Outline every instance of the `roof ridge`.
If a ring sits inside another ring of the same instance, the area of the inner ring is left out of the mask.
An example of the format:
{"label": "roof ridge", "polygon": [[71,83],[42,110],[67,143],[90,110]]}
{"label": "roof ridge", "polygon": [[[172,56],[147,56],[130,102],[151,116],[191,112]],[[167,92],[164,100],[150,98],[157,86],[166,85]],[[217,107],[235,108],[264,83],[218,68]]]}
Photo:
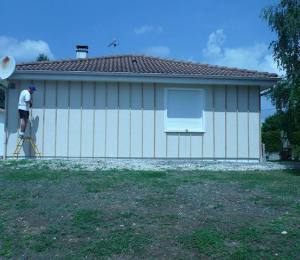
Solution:
{"label": "roof ridge", "polygon": [[127,54],[121,55],[121,54],[119,55],[114,55],[102,56],[83,58],[70,58],[54,60],[42,61],[38,61],[26,62],[18,63],[17,66],[22,65],[43,64],[59,62],[65,62],[82,61],[90,60],[105,59],[113,58],[128,57],[151,57],[149,56],[141,55]]}
{"label": "roof ridge", "polygon": [[[133,58],[140,59],[140,64],[147,62],[153,63],[153,64],[157,63],[166,71],[171,67],[178,65],[182,65],[179,70],[191,71],[201,69],[205,71],[208,70],[215,70],[214,73],[218,73],[223,74],[227,69],[227,74],[236,73],[245,74],[249,73],[254,74],[259,74],[265,76],[274,77],[278,77],[278,75],[274,73],[268,72],[262,72],[255,70],[245,69],[233,67],[224,66],[202,63],[193,61],[189,61],[181,60],[174,58],[166,58],[141,54],[120,54],[116,55],[111,55],[94,57],[84,58],[78,58],[44,61],[27,62],[16,64],[20,69],[24,69],[21,67],[35,67],[39,65],[43,66],[44,65],[46,66],[45,70],[46,69],[53,64],[53,67],[64,66],[73,66],[81,67],[82,70],[84,67],[89,66],[89,62],[96,61],[100,62],[109,59],[120,59]],[[191,66],[196,66],[194,67],[188,67]]]}

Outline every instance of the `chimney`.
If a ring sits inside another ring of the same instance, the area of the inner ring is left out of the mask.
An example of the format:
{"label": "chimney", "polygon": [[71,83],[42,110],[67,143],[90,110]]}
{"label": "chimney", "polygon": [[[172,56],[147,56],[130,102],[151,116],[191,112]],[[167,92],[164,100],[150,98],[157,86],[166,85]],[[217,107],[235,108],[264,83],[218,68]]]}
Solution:
{"label": "chimney", "polygon": [[76,45],[76,58],[79,59],[83,59],[88,57],[88,46],[86,45]]}

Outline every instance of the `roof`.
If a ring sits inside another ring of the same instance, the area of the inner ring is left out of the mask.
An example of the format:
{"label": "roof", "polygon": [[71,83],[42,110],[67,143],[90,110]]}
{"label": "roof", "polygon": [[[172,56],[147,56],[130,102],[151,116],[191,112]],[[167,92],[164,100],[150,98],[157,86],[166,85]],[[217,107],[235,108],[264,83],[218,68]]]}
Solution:
{"label": "roof", "polygon": [[35,62],[18,64],[16,67],[16,71],[34,71],[69,72],[114,73],[161,75],[193,76],[198,77],[208,76],[250,78],[273,79],[278,77],[277,74],[265,72],[261,72],[250,70],[218,66],[189,62],[139,55],[122,55],[118,56],[111,56],[92,58],[65,60]]}

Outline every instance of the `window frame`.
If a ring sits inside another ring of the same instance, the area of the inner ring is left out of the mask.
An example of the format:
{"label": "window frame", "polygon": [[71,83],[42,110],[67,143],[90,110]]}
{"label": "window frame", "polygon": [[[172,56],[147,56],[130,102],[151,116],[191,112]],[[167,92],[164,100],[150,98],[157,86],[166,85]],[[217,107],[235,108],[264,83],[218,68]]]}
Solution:
{"label": "window frame", "polygon": [[[164,132],[169,133],[205,133],[206,131],[205,118],[205,102],[206,98],[205,93],[205,89],[203,88],[194,88],[174,87],[166,87],[164,91]],[[171,91],[169,90],[189,91],[198,91],[201,93],[202,97],[202,129],[187,129],[183,127],[182,128],[174,129],[168,128],[168,115],[167,117],[168,111],[168,91]]]}

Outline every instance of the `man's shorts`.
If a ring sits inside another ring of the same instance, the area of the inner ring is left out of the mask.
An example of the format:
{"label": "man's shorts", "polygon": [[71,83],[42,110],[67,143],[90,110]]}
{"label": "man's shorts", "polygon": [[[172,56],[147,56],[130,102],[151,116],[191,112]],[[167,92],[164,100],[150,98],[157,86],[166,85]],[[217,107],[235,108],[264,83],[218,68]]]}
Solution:
{"label": "man's shorts", "polygon": [[19,109],[19,113],[20,119],[25,119],[26,121],[29,117],[29,111],[27,111]]}

